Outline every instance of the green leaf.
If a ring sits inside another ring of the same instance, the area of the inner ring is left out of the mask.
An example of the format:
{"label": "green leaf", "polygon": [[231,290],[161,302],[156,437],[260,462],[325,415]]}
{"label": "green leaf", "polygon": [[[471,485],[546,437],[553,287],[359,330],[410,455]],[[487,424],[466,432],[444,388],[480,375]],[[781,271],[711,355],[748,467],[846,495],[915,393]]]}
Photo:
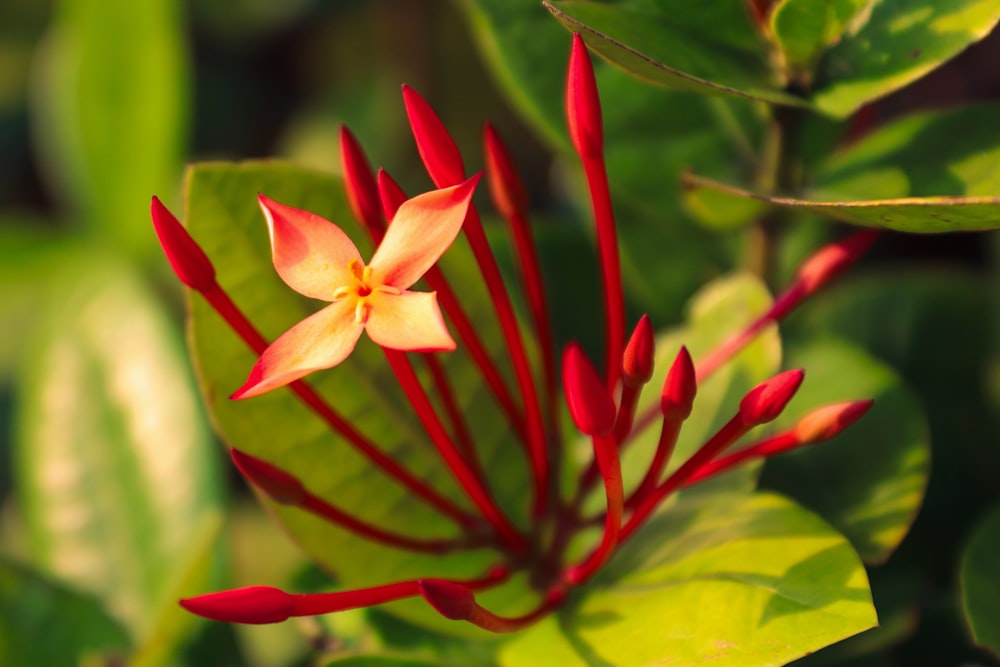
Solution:
{"label": "green leaf", "polygon": [[982,231],[1000,228],[1000,196],[948,196],[914,197],[849,201],[812,201],[789,197],[770,196],[734,187],[692,174],[686,174],[684,186],[691,190],[711,189],[720,201],[735,199],[755,200],[771,207],[785,208],[791,211],[811,214],[856,225],[916,233],[942,233],[958,231]]}
{"label": "green leaf", "polygon": [[942,196],[990,196],[1000,191],[1000,130],[995,121],[1000,113],[1000,104],[977,104],[949,110],[917,113],[889,123],[835,154],[818,168],[810,193],[813,198],[826,200]]}
{"label": "green leaf", "polygon": [[596,582],[577,603],[520,634],[500,650],[501,665],[528,667],[540,665],[636,667],[661,663],[731,665],[747,667],[782,664],[875,625],[876,620],[864,569],[848,542],[813,515],[780,496],[766,494],[690,497],[661,515],[634,538],[609,565],[610,573],[619,577],[602,588]]}
{"label": "green leaf", "polygon": [[156,248],[154,237],[140,212],[147,209],[151,193],[169,194],[175,189],[181,165],[187,120],[187,75],[183,41],[180,3],[173,0],[62,0],[56,4],[51,32],[44,43],[33,104],[35,137],[45,160],[45,173],[53,175],[59,188],[96,234],[133,253],[153,253]]}
{"label": "green leaf", "polygon": [[35,333],[36,342],[24,361],[18,389],[18,436],[14,449],[19,498],[33,563],[43,571],[99,596],[114,616],[124,622],[138,643],[147,638],[165,608],[177,606],[171,589],[209,518],[218,514],[219,490],[214,451],[195,399],[180,344],[171,323],[137,272],[93,251],[89,256],[67,263],[62,274],[52,281],[59,289],[49,302],[48,317]]}
{"label": "green leaf", "polygon": [[902,87],[936,68],[988,34],[1000,17],[1000,4],[995,0],[938,0],[934,2],[923,0],[884,0],[874,4],[870,18],[856,33],[846,35],[844,39],[826,53],[818,74],[812,101],[819,110],[836,117],[846,117],[864,104]]}
{"label": "green leaf", "polygon": [[[826,48],[838,42],[861,11],[869,10],[876,0],[782,0],[774,5],[770,15],[771,27],[775,39],[781,49],[794,78],[797,70],[808,78],[815,63]],[[865,19],[866,15],[859,17]]]}
{"label": "green leaf", "polygon": [[734,96],[776,104],[805,106],[805,101],[782,91],[778,82],[770,76],[763,40],[725,40],[726,33],[741,29],[744,35],[753,35],[750,23],[741,3],[731,1],[705,6],[682,5],[678,3],[661,3],[670,6],[652,7],[649,3],[543,2],[548,10],[572,32],[579,33],[591,49],[613,64],[645,82],[677,90],[706,94]]}
{"label": "green leaf", "polygon": [[40,316],[38,304],[44,302],[50,289],[49,282],[57,270],[81,250],[71,239],[60,236],[44,228],[41,220],[15,221],[3,220],[0,224],[0,376],[7,376],[14,372]]}
{"label": "green leaf", "polygon": [[822,516],[849,539],[866,562],[879,563],[887,559],[906,534],[921,506],[930,470],[930,447],[928,427],[920,405],[893,370],[846,342],[830,339],[789,346],[788,366],[805,368],[806,380],[788,410],[777,421],[775,429],[791,428],[799,418],[823,404],[872,398],[876,401],[870,412],[835,439],[768,460],[760,484],[790,496]]}
{"label": "green leaf", "polygon": [[[277,464],[301,479],[309,490],[355,516],[380,527],[419,538],[447,538],[459,534],[455,525],[371,464],[285,388],[245,401],[231,401],[227,397],[242,384],[257,357],[199,297],[191,298],[191,343],[204,397],[225,443]],[[281,202],[308,210],[340,223],[369,257],[362,230],[351,219],[338,178],[280,163],[259,162],[238,164],[203,164],[192,168],[188,176],[186,221],[192,233],[213,260],[222,286],[266,337],[273,339],[317,307],[316,301],[308,304],[277,277],[271,262],[265,222],[256,202],[259,191]],[[365,336],[347,361],[332,370],[312,375],[308,382],[348,421],[381,450],[460,505],[470,506],[418,422],[381,352]],[[350,588],[419,577],[473,577],[481,575],[497,556],[487,548],[444,556],[410,553],[375,544],[296,509],[275,506],[274,513],[311,558],[337,575],[341,585]],[[479,454],[494,483],[493,496],[516,521],[526,513],[527,467],[523,456],[511,454],[516,438],[462,350],[439,356],[452,380],[468,422],[474,429]],[[474,322],[493,323],[489,296],[478,278],[470,280],[473,264],[463,241],[452,246],[442,264]],[[413,621],[442,627],[449,632],[485,634],[472,626],[444,621],[420,599],[390,606]],[[488,346],[498,350],[497,325],[478,327]],[[517,602],[516,585],[499,606]]]}
{"label": "green leaf", "polygon": [[451,665],[458,667],[459,663],[388,654],[386,655],[349,655],[336,658],[328,662],[324,663],[325,667],[447,667]]}
{"label": "green leaf", "polygon": [[130,644],[128,634],[121,625],[110,617],[97,598],[65,587],[26,567],[0,559],[0,663],[7,665],[30,665],[34,667],[55,667],[85,664],[110,664],[128,654]]}
{"label": "green leaf", "polygon": [[1000,655],[1000,563],[996,556],[1000,547],[1000,506],[995,506],[980,523],[965,549],[960,566],[960,580],[963,610],[974,640],[978,644]]}

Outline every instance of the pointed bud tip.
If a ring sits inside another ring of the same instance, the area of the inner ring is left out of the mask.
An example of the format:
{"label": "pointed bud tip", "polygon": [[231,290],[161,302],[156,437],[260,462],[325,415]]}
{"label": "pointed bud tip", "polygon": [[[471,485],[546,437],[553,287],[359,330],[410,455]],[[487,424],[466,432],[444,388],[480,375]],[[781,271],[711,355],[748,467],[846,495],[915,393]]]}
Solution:
{"label": "pointed bud tip", "polygon": [[497,209],[507,218],[526,217],[528,212],[528,197],[523,181],[520,177],[507,147],[491,124],[485,123],[484,132],[486,171],[492,200]]}
{"label": "pointed bud tip", "polygon": [[796,369],[780,373],[760,384],[746,394],[740,404],[739,413],[742,420],[748,425],[757,425],[769,422],[778,417],[798,390],[804,377],[804,370]]}
{"label": "pointed bud tip", "polygon": [[292,616],[295,606],[294,597],[276,588],[264,586],[252,586],[201,595],[180,600],[179,604],[188,611],[202,617],[217,621],[248,624],[265,624],[282,622]]}
{"label": "pointed bud tip", "polygon": [[874,403],[873,399],[839,403],[821,407],[808,414],[797,422],[794,430],[796,438],[803,443],[816,443],[829,440],[854,423],[867,413]]}
{"label": "pointed bud tip", "polygon": [[301,504],[306,492],[300,480],[289,473],[274,465],[237,449],[233,447],[230,451],[232,461],[239,471],[249,482],[262,491],[275,501],[282,504],[296,506]]}
{"label": "pointed bud tip", "polygon": [[402,204],[407,200],[407,196],[400,186],[384,168],[379,168],[376,178],[379,194],[383,209],[384,214],[387,220],[391,220],[395,215]]}
{"label": "pointed bud tip", "polygon": [[155,231],[169,263],[180,281],[189,288],[202,292],[212,288],[216,284],[214,267],[205,253],[175,216],[167,209],[157,197],[153,196],[151,200],[151,216]]}
{"label": "pointed bud tip", "polygon": [[583,39],[578,33],[574,33],[567,75],[566,94],[566,110],[569,133],[577,152],[582,156],[597,157],[603,154],[603,127],[601,107],[592,63]]}
{"label": "pointed bud tip", "polygon": [[638,322],[624,350],[622,370],[623,381],[633,387],[638,387],[648,382],[653,375],[655,336],[649,316],[644,314]]}
{"label": "pointed bud tip", "polygon": [[442,188],[455,185],[465,180],[465,168],[458,148],[439,117],[427,101],[413,89],[404,84],[402,90],[406,110],[418,151],[429,175],[438,188]]}
{"label": "pointed bud tip", "polygon": [[344,183],[349,205],[355,218],[364,224],[374,236],[384,232],[385,221],[377,186],[368,161],[358,141],[346,126],[341,125],[340,130],[341,163],[344,176]]}
{"label": "pointed bud tip", "polygon": [[474,593],[464,586],[450,581],[437,579],[424,579],[418,581],[418,588],[421,595],[439,614],[451,620],[468,620],[476,604]]}
{"label": "pointed bud tip", "polygon": [[800,266],[798,273],[798,280],[805,292],[811,294],[848,268],[870,249],[881,234],[880,230],[869,229],[857,232],[841,240],[826,245],[819,249]]}
{"label": "pointed bud tip", "polygon": [[687,418],[691,413],[697,390],[696,370],[690,354],[685,345],[681,347],[668,372],[661,395],[661,411],[666,419],[682,420]]}
{"label": "pointed bud tip", "polygon": [[578,343],[572,343],[566,347],[563,357],[563,381],[567,404],[572,418],[578,429],[587,436],[607,435],[612,431],[616,418],[616,411],[614,403],[593,366],[586,357]]}

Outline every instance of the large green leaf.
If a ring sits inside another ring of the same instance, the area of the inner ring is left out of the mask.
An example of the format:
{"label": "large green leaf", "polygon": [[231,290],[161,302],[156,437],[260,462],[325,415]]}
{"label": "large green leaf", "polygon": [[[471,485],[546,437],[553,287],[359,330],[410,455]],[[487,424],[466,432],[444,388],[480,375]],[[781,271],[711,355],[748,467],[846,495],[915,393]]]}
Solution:
{"label": "large green leaf", "polygon": [[996,558],[1000,547],[1000,506],[995,506],[980,523],[968,544],[962,557],[960,577],[963,611],[976,643],[987,648],[1000,656],[1000,561]]}
{"label": "large green leaf", "polygon": [[[244,381],[256,357],[199,297],[191,298],[191,342],[205,400],[226,443],[277,464],[299,477],[311,491],[364,520],[415,537],[442,538],[456,535],[457,527],[368,462],[286,389],[236,403],[227,398]],[[265,336],[273,339],[320,304],[308,303],[279,280],[271,264],[266,225],[257,205],[257,192],[339,222],[364,249],[364,233],[351,219],[337,178],[279,163],[201,164],[188,172],[186,224],[216,265],[220,282]],[[380,350],[364,338],[349,359],[337,368],[311,376],[309,381],[343,416],[387,454],[458,503],[470,506],[417,421],[409,402],[404,398]],[[406,553],[369,542],[294,508],[275,507],[275,514],[313,559],[336,574],[346,588],[420,577],[445,576],[459,578],[479,575],[497,554],[485,549],[442,556]],[[505,418],[461,350],[439,357],[448,369],[476,441],[479,454],[493,481],[493,495],[516,521],[525,516],[527,467]],[[453,271],[453,283],[470,312],[486,342],[496,351],[498,331],[488,310],[490,300],[480,280],[471,277],[473,269],[464,242],[458,242],[445,254],[444,269]],[[420,622],[442,625],[454,632],[469,632],[471,626],[444,621],[419,600],[402,604],[399,612]]]}
{"label": "large green leaf", "polygon": [[86,664],[111,664],[127,655],[130,645],[128,634],[123,627],[110,617],[97,598],[68,588],[23,566],[0,560],[0,663],[7,665],[22,665],[36,667],[56,667]]}
{"label": "large green leaf", "polygon": [[846,117],[864,104],[904,86],[936,68],[969,46],[987,35],[1000,17],[1000,1],[991,0],[883,0],[874,4],[869,20],[855,33],[846,35],[844,39],[826,53],[818,74],[812,101],[819,110],[836,117]]}
{"label": "large green leaf", "polygon": [[[618,220],[626,294],[634,309],[648,312],[659,321],[678,318],[688,295],[732,262],[717,236],[706,233],[686,218],[680,206],[679,172],[685,166],[692,165],[705,173],[728,174],[735,180],[751,158],[765,122],[758,108],[733,98],[707,98],[650,87],[595,57],[594,64],[602,99],[607,163]],[[570,36],[536,0],[463,0],[458,4],[466,11],[487,64],[524,118],[574,166],[577,162],[566,141],[564,104],[565,70],[570,48]],[[575,177],[571,182],[578,201],[586,202],[586,192]],[[582,214],[589,230],[590,213]]]}
{"label": "large green leaf", "polygon": [[590,48],[616,66],[644,81],[677,90],[717,95],[729,95],[777,104],[805,105],[805,101],[781,91],[779,82],[771,76],[767,61],[767,50],[762,40],[756,38],[742,3],[731,0],[704,7],[674,2],[622,2],[613,4],[581,1],[544,3],[550,12],[572,32],[579,33]]}
{"label": "large green leaf", "polygon": [[50,289],[48,283],[61,266],[80,250],[70,239],[43,229],[41,220],[13,221],[5,219],[0,222],[0,376],[6,376],[14,370],[34,329],[35,323],[42,314],[38,306]]}
{"label": "large green leaf", "polygon": [[793,76],[800,74],[808,78],[815,63],[826,48],[838,42],[856,18],[866,19],[866,15],[858,16],[859,12],[870,8],[875,0],[782,0],[774,4],[770,15],[771,29]]}
{"label": "large green leaf", "polygon": [[819,167],[809,191],[812,198],[824,200],[943,196],[991,196],[1000,191],[1000,129],[995,121],[1000,113],[1000,104],[977,104],[949,110],[917,113],[892,122],[837,153]]}
{"label": "large green leaf", "polygon": [[828,339],[790,346],[788,365],[806,369],[806,379],[793,404],[778,420],[776,428],[792,426],[796,420],[817,406],[843,401],[873,398],[876,404],[866,416],[833,441],[768,460],[761,484],[790,496],[816,512],[845,534],[867,562],[881,562],[888,558],[909,529],[921,505],[930,467],[930,448],[928,428],[919,403],[891,369],[848,343]]}
{"label": "large green leaf", "polygon": [[45,173],[54,176],[61,190],[96,233],[131,252],[152,252],[155,248],[153,237],[139,212],[147,208],[150,192],[169,193],[175,189],[183,154],[182,145],[186,131],[187,77],[182,35],[181,6],[174,0],[62,0],[56,4],[51,31],[43,45],[34,105],[36,138],[46,161]]}
{"label": "large green leaf", "polygon": [[939,196],[843,201],[815,201],[796,198],[771,196],[734,187],[693,174],[685,174],[685,187],[694,191],[711,190],[716,201],[732,205],[734,200],[759,202],[763,208],[774,207],[787,209],[793,212],[807,213],[856,225],[916,233],[942,233],[958,231],[982,231],[1000,228],[1000,196]]}
{"label": "large green leaf", "polygon": [[779,665],[876,625],[865,571],[848,542],[813,515],[775,494],[690,497],[656,518],[610,563],[608,576],[567,609],[520,634],[501,649],[501,665],[524,667],[540,665],[637,667],[656,664]]}
{"label": "large green leaf", "polygon": [[[168,318],[136,272],[98,253],[68,262],[57,279],[45,321],[35,330],[33,350],[23,360],[18,396],[18,437],[15,452],[17,489],[30,546],[29,556],[37,568],[100,597],[113,615],[127,625],[137,643],[147,640],[166,614],[180,614],[173,589],[197,549],[205,561],[202,536],[206,523],[217,519],[219,492],[215,452],[197,404],[179,340]],[[199,585],[210,585],[206,575]]]}

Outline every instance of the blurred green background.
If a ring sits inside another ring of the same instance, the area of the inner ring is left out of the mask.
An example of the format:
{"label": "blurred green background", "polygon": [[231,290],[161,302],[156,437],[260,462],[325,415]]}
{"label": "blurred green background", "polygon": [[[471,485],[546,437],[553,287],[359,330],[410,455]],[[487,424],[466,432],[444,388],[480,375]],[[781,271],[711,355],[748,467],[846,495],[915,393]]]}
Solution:
{"label": "blurred green background", "polygon": [[[337,170],[337,127],[348,123],[377,165],[384,163],[410,192],[428,188],[405,122],[398,86],[408,82],[432,103],[460,144],[470,169],[481,168],[481,123],[488,118],[507,139],[527,180],[534,209],[554,217],[568,217],[574,188],[557,167],[559,143],[544,126],[519,113],[488,69],[461,3],[438,0],[233,0],[176,2],[171,0],[4,0],[0,5],[0,532],[0,655],[25,665],[64,665],[115,653],[135,664],[306,665],[311,651],[360,635],[361,614],[263,627],[233,627],[196,621],[176,609],[179,592],[257,583],[273,584],[317,575],[233,476],[198,404],[183,343],[183,298],[158,249],[147,214],[152,193],[180,212],[184,163],[280,156],[326,171]],[[867,325],[837,315],[837,300],[796,324],[804,331],[840,320],[844,335],[862,340],[901,371],[929,407],[936,465],[925,513],[884,574],[873,573],[875,592],[890,601],[892,627],[878,646],[848,650],[843,665],[997,664],[972,646],[957,609],[956,579],[960,549],[1000,487],[1000,463],[990,371],[995,358],[993,240],[987,235],[893,236],[882,242],[868,269],[904,273],[913,266],[943,268],[948,281],[928,280],[910,301],[882,294],[898,308]],[[916,109],[1000,98],[1000,39],[996,33],[938,71],[873,105],[880,123]],[[730,269],[734,253],[718,252],[706,276]],[[674,317],[690,290],[686,285],[661,308]],[[942,318],[961,325],[941,332]]]}

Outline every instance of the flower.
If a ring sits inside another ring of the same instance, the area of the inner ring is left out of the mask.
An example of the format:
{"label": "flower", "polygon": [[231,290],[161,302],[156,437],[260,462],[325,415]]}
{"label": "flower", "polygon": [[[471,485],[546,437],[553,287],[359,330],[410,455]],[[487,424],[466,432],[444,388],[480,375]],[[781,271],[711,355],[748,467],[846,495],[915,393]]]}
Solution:
{"label": "flower", "polygon": [[[782,372],[750,389],[731,418],[678,466],[669,466],[681,429],[691,413],[700,383],[763,331],[857,260],[875,239],[867,230],[817,251],[766,313],[695,362],[683,346],[666,374],[658,402],[638,411],[638,397],[651,379],[656,342],[651,321],[643,315],[626,344],[624,307],[614,213],[607,181],[596,84],[582,39],[574,38],[567,89],[567,113],[571,136],[584,167],[594,211],[605,320],[604,367],[600,373],[577,343],[567,345],[560,364],[552,351],[552,328],[536,252],[527,223],[527,200],[506,149],[491,127],[486,132],[486,154],[492,194],[514,237],[519,275],[532,311],[533,332],[521,327],[471,197],[479,177],[466,180],[460,154],[437,115],[413,89],[402,91],[420,154],[438,190],[408,200],[384,171],[376,181],[350,132],[342,132],[345,182],[351,207],[379,245],[368,266],[342,230],[316,215],[260,198],[270,230],[274,265],[282,279],[300,294],[333,302],[268,345],[216,281],[214,268],[177,220],[155,200],[152,215],[168,258],[184,284],[199,292],[260,357],[235,399],[256,395],[285,385],[374,466],[459,527],[459,535],[422,539],[371,523],[361,512],[338,507],[281,466],[232,447],[233,463],[252,485],[276,502],[307,512],[358,537],[398,550],[435,556],[471,549],[490,549],[500,562],[472,579],[427,577],[326,593],[292,594],[262,585],[196,596],[180,601],[187,610],[210,619],[243,623],[267,623],[420,597],[445,618],[466,621],[493,632],[513,632],[560,608],[575,588],[587,584],[673,493],[745,462],[830,438],[869,410],[870,400],[820,407],[790,429],[731,453],[731,447],[758,426],[779,416],[804,380],[801,369]],[[409,404],[469,502],[455,502],[382,451],[299,377],[344,361],[364,330],[381,346]],[[438,307],[437,296],[484,385],[508,420],[529,464],[532,492],[530,520],[518,524],[493,497],[492,485],[510,481],[489,477],[446,371],[433,354],[421,357],[429,372],[421,378],[406,352],[455,349]],[[493,301],[517,393],[497,367],[505,361],[491,356],[446,276],[434,263],[463,230]],[[478,604],[474,593],[501,585],[515,574],[524,574],[538,595],[534,607],[517,616],[500,616]],[[654,457],[640,483],[625,485],[620,460],[637,433],[657,421],[661,427]],[[594,459],[578,471],[567,471],[566,440],[559,400],[564,400],[573,425],[592,444]],[[570,544],[603,523],[603,535],[586,554]],[[604,486],[605,511],[594,514],[584,502],[599,483]],[[535,334],[541,373],[530,366],[522,337]],[[424,275],[435,292],[418,294],[407,290]],[[568,472],[576,478],[570,497],[561,494]],[[382,211],[393,220],[384,234]],[[439,401],[430,400],[430,383]]]}
{"label": "flower", "polygon": [[422,194],[402,204],[369,264],[365,265],[355,244],[339,227],[317,215],[278,203],[262,195],[259,202],[268,224],[274,266],[283,281],[302,295],[333,302],[291,328],[266,349],[251,371],[245,384],[231,396],[235,399],[249,398],[286,385],[312,372],[336,366],[351,354],[364,329],[374,342],[386,348],[407,351],[435,351],[455,349],[455,343],[444,324],[434,292],[413,292],[408,290],[435,263],[455,239],[463,224],[478,177],[472,178],[459,185]]}

